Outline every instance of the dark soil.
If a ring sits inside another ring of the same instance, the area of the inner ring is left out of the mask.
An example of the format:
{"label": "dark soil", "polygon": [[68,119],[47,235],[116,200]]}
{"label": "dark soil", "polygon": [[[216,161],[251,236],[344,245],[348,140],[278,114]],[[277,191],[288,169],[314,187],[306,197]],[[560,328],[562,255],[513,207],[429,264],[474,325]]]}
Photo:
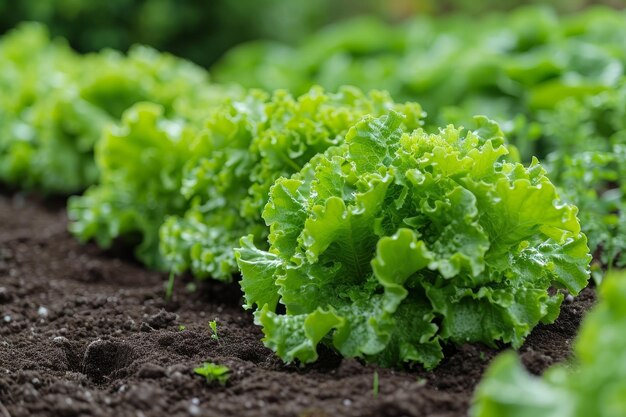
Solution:
{"label": "dark soil", "polygon": [[[354,360],[342,360],[330,352],[323,352],[321,362],[303,369],[285,365],[260,343],[261,334],[241,307],[241,295],[236,284],[205,283],[192,293],[182,282],[176,286],[172,303],[164,302],[164,274],[150,272],[131,261],[113,257],[92,245],[81,246],[67,232],[63,202],[49,202],[4,192],[0,197],[0,416],[195,416],[368,416],[377,417],[394,416],[465,417],[473,389],[496,351],[482,346],[450,347],[448,358],[433,372],[377,369]],[[522,358],[530,370],[538,374],[555,362],[566,360],[582,315],[594,302],[594,290],[586,290],[576,299],[564,305],[562,316],[554,325],[537,327],[522,349]],[[233,374],[225,387],[210,383],[193,373],[193,368],[208,360],[229,366]],[[207,322],[217,319],[219,340],[212,339]],[[376,370],[380,379],[378,396],[373,393],[373,375]]]}

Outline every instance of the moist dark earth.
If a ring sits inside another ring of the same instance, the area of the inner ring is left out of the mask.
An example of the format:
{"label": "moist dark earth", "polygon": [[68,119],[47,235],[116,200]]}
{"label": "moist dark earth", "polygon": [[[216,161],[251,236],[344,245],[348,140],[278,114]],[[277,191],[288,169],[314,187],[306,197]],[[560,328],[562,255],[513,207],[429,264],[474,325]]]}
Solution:
{"label": "moist dark earth", "polygon": [[[0,417],[37,416],[259,416],[286,417],[359,416],[383,417],[401,416],[466,417],[474,388],[497,350],[480,345],[446,346],[447,359],[432,373],[419,369],[397,370],[379,369],[323,350],[319,363],[304,368],[284,364],[261,343],[261,331],[253,325],[251,315],[241,309],[241,294],[237,285],[205,282],[191,292],[189,279],[179,279],[170,302],[165,302],[164,274],[148,271],[123,252],[107,253],[90,244],[81,246],[68,232],[63,202],[3,191],[0,195]],[[595,290],[587,289],[578,297],[565,303],[557,323],[536,328],[520,351],[525,364],[533,373],[540,373],[553,363],[567,360],[582,314],[594,304]],[[227,385],[210,384],[192,370],[206,361],[227,365],[232,373]],[[208,322],[216,319],[219,339],[212,338]],[[379,373],[379,393],[373,391],[373,373]]]}

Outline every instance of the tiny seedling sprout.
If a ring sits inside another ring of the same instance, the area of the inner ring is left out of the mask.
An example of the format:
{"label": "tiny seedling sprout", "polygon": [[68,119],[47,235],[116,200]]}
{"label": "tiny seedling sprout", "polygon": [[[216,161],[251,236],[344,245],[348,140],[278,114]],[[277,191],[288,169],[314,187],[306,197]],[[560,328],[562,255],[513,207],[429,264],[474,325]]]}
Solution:
{"label": "tiny seedling sprout", "polygon": [[221,365],[216,364],[211,362],[204,362],[203,365],[194,369],[194,373],[198,375],[203,376],[206,378],[207,383],[217,382],[221,385],[224,386],[227,382],[230,376],[230,370],[227,366]]}
{"label": "tiny seedling sprout", "polygon": [[209,322],[209,326],[211,330],[211,338],[219,341],[219,338],[217,330],[217,324],[216,320],[213,320]]}
{"label": "tiny seedling sprout", "polygon": [[376,397],[378,396],[379,390],[379,376],[377,372],[378,371],[374,371],[373,378],[373,396]]}

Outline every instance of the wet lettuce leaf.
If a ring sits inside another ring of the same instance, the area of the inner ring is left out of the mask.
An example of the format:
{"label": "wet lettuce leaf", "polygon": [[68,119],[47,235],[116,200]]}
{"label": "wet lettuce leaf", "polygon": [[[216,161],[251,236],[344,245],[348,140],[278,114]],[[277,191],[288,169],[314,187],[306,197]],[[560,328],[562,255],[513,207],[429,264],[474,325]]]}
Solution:
{"label": "wet lettuce leaf", "polygon": [[626,175],[623,167],[626,132],[626,12],[595,6],[570,15],[560,15],[549,7],[519,7],[505,14],[486,14],[479,17],[457,16],[415,17],[400,24],[388,24],[380,19],[360,17],[330,25],[294,46],[257,41],[235,47],[213,68],[217,81],[237,81],[249,86],[269,88],[287,87],[298,92],[313,83],[329,88],[347,82],[362,88],[385,88],[397,99],[419,101],[426,111],[425,128],[432,132],[448,124],[470,126],[474,115],[484,115],[498,122],[521,160],[528,164],[535,156],[543,163],[564,199],[579,207],[581,223],[595,257],[594,277],[599,283],[602,268],[609,266],[626,267]]}
{"label": "wet lettuce leaf", "polygon": [[181,187],[182,194],[189,207],[183,215],[172,213],[161,229],[161,251],[169,268],[177,274],[189,270],[198,278],[211,278],[228,281],[237,270],[233,249],[237,246],[241,236],[252,234],[257,245],[263,246],[267,236],[267,230],[261,216],[272,183],[281,176],[288,176],[300,170],[315,155],[342,142],[349,128],[367,114],[380,115],[394,109],[405,112],[408,116],[405,122],[409,129],[420,125],[424,115],[421,107],[415,103],[395,103],[387,93],[378,91],[366,93],[352,87],[343,87],[333,94],[315,86],[305,94],[295,97],[283,90],[269,94],[259,91],[253,91],[243,99],[228,101],[209,115],[195,144],[194,157],[185,165]]}
{"label": "wet lettuce leaf", "polygon": [[528,166],[509,161],[507,145],[498,124],[479,116],[474,131],[449,126],[434,134],[402,127],[403,115],[394,112],[378,118],[368,116],[349,130],[344,144],[312,159],[298,174],[275,181],[262,216],[270,228],[268,251],[256,247],[253,236],[244,237],[236,252],[247,308],[255,310],[255,321],[263,328],[265,344],[286,361],[310,362],[317,359],[317,345],[322,342],[347,357],[361,357],[387,366],[417,362],[430,369],[443,359],[443,343],[483,342],[493,346],[497,340],[519,347],[536,324],[555,321],[564,295],[549,290],[555,286],[576,294],[587,285],[591,257],[573,205],[564,203],[536,159]]}
{"label": "wet lettuce leaf", "polygon": [[[395,104],[386,93],[375,91],[367,94],[347,86],[332,94],[316,88],[299,97],[294,97],[284,90],[270,94],[256,90],[243,95],[240,90],[214,87],[212,96],[189,100],[185,107],[177,100],[178,109],[170,114],[165,106],[141,102],[124,113],[121,125],[108,127],[96,150],[96,158],[101,177],[100,184],[92,187],[82,196],[71,198],[69,204],[70,230],[82,240],[95,239],[102,247],[109,247],[117,240],[135,249],[136,257],[150,267],[179,274],[189,270],[198,278],[211,278],[229,281],[237,269],[233,250],[242,235],[254,234],[260,246],[268,236],[261,216],[262,208],[267,201],[269,189],[275,179],[295,173],[315,155],[342,141],[349,127],[367,113],[382,114],[392,109],[402,110],[411,115],[407,122],[413,128],[419,125],[423,116],[422,108],[415,103]],[[193,106],[201,102],[201,111]]]}

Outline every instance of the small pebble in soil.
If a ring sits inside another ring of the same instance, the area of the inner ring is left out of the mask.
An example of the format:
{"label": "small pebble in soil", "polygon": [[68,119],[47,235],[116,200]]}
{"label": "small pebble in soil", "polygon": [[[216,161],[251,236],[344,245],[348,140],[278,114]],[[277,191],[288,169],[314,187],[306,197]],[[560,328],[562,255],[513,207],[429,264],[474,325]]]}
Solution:
{"label": "small pebble in soil", "polygon": [[191,404],[188,408],[189,415],[190,414],[194,416],[199,415],[200,415],[201,411],[200,407],[194,404]]}
{"label": "small pebble in soil", "polygon": [[569,294],[565,297],[564,301],[569,304],[574,302],[574,297],[570,294]]}
{"label": "small pebble in soil", "polygon": [[192,415],[199,415],[201,412],[200,406],[199,408],[200,400],[196,397],[195,397],[191,399],[191,404],[188,408],[189,413]]}
{"label": "small pebble in soil", "polygon": [[40,306],[38,310],[38,315],[41,317],[47,317],[49,312],[47,308],[43,306]]}
{"label": "small pebble in soil", "polygon": [[343,405],[346,407],[350,407],[352,403],[353,402],[349,399],[344,399],[343,401]]}
{"label": "small pebble in soil", "polygon": [[10,315],[5,315],[3,319],[5,321],[3,322],[9,323],[13,320],[12,319]]}

